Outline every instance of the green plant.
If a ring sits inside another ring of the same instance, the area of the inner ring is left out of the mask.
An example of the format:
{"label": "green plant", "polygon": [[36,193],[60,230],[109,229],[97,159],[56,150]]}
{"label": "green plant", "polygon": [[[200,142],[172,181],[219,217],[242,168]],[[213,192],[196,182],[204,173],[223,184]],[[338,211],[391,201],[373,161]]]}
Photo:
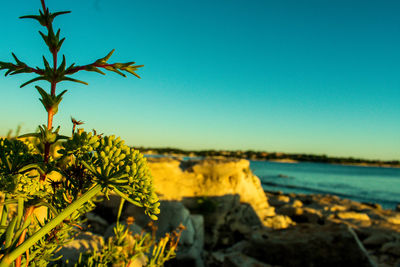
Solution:
{"label": "green plant", "polygon": [[[135,265],[136,260],[142,263],[146,263],[146,267],[162,266],[166,261],[175,257],[176,256],[175,252],[182,232],[185,228],[184,226],[180,225],[177,230],[167,234],[156,243],[155,233],[157,229],[151,221],[149,225],[150,231],[148,232],[143,231],[139,234],[132,235],[129,230],[129,226],[134,223],[134,217],[129,217],[126,222],[126,225],[121,224],[119,220],[122,208],[124,204],[125,200],[121,198],[121,202],[117,218],[117,222],[114,231],[115,236],[109,238],[107,244],[99,251],[92,251],[87,253],[81,254],[74,266],[77,267],[104,267],[112,265],[113,266],[131,266],[131,264]],[[150,255],[149,259],[146,255]]]}
{"label": "green plant", "polygon": [[[57,92],[59,83],[66,81],[88,84],[70,77],[80,71],[89,71],[104,74],[103,70],[111,71],[126,77],[125,71],[139,77],[135,72],[143,65],[134,65],[136,62],[118,63],[108,63],[114,49],[106,56],[86,65],[71,65],[67,67],[65,55],[58,65],[58,54],[65,39],[60,37],[60,30],[54,31],[53,21],[57,16],[69,13],[69,11],[51,13],[45,4],[45,0],[41,0],[42,9],[38,15],[24,16],[20,18],[37,20],[47,31],[40,33],[51,54],[52,64],[43,56],[44,68],[31,67],[12,53],[15,63],[0,61],[0,70],[6,70],[5,76],[27,73],[34,73],[36,77],[22,84],[21,87],[43,80],[50,84],[48,92],[39,86],[35,86],[41,97],[40,100],[47,113],[47,125],[40,126],[37,133],[25,134],[17,138],[0,138],[0,188],[2,195],[0,215],[0,267],[14,265],[47,266],[49,261],[56,260],[53,256],[60,246],[72,239],[77,226],[82,222],[82,215],[93,209],[100,195],[107,197],[110,192],[114,192],[126,201],[144,208],[146,214],[153,220],[157,219],[159,203],[153,187],[152,180],[145,158],[136,150],[127,146],[121,139],[114,136],[99,136],[95,132],[89,133],[81,129],[75,130],[75,126],[82,123],[73,119],[72,137],[59,134],[60,126],[53,128],[53,120],[63,96],[67,91]],[[108,246],[122,245],[121,236],[127,231],[118,223],[116,231],[117,236]],[[176,246],[170,245],[171,255],[165,257],[172,257]],[[45,214],[39,216],[37,211],[44,208]],[[154,241],[150,243],[145,241],[152,246],[157,247]]]}

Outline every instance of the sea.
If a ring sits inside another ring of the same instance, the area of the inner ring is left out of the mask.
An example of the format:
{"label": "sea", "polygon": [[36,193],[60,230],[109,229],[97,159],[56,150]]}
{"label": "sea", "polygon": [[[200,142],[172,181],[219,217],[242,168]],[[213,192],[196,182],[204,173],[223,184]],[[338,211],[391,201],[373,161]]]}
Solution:
{"label": "sea", "polygon": [[303,162],[299,163],[286,163],[263,161],[250,161],[250,167],[254,174],[260,178],[264,190],[269,191],[281,191],[285,193],[326,194],[336,195],[340,197],[367,203],[379,203],[383,208],[390,209],[395,209],[396,205],[400,204],[400,168],[371,167]]}

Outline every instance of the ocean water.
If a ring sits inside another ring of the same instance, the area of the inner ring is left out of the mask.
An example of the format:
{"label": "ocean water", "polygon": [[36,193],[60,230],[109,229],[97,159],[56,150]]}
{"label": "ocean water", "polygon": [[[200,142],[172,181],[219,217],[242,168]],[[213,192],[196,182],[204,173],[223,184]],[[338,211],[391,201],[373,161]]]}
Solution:
{"label": "ocean water", "polygon": [[251,161],[250,166],[254,174],[259,177],[265,190],[272,191],[281,191],[285,193],[326,194],[330,194],[362,202],[377,203],[381,204],[383,208],[394,209],[400,202],[400,168],[363,167],[359,166],[351,166],[316,163],[283,163],[263,161]]}

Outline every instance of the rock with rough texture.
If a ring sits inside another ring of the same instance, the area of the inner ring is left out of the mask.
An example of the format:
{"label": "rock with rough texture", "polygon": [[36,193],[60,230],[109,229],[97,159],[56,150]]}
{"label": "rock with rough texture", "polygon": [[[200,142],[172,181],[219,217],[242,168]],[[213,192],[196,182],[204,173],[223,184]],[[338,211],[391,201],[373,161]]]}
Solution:
{"label": "rock with rough texture", "polygon": [[400,225],[400,214],[395,214],[397,215],[394,215],[386,217],[387,222],[398,225]]}
{"label": "rock with rough texture", "polygon": [[324,207],[324,211],[325,210],[332,212],[337,212],[346,211],[347,209],[347,207],[340,205],[336,204],[332,204],[334,205],[328,205]]}
{"label": "rock with rough texture", "polygon": [[322,224],[324,221],[322,213],[320,211],[310,208],[307,207],[303,208],[303,213],[298,219],[299,221],[311,223],[318,223]]}
{"label": "rock with rough texture", "polygon": [[361,213],[349,211],[343,212],[338,212],[336,216],[340,219],[345,220],[366,221],[370,221],[370,219],[368,215],[364,213]]}
{"label": "rock with rough texture", "polygon": [[56,257],[62,255],[62,260],[64,263],[68,261],[68,266],[72,266],[76,262],[79,257],[80,253],[84,253],[88,251],[101,250],[104,245],[104,240],[103,236],[97,235],[90,232],[81,232],[75,239],[68,243],[64,245],[61,249],[56,255]]}
{"label": "rock with rough texture", "polygon": [[334,224],[324,225],[302,224],[290,228],[272,232],[261,232],[254,234],[251,243],[243,252],[247,255],[255,258],[260,261],[273,265],[288,266],[294,267],[299,266],[359,266],[374,267],[376,266],[357,237],[347,226]]}
{"label": "rock with rough texture", "polygon": [[271,265],[261,262],[240,252],[236,252],[225,255],[223,265],[225,267],[271,267]]}
{"label": "rock with rough texture", "polygon": [[203,216],[199,215],[190,215],[191,220],[195,231],[194,241],[192,245],[188,247],[184,247],[180,246],[178,248],[177,258],[171,261],[167,266],[184,266],[203,267],[204,265],[202,256],[204,243],[204,220]]}
{"label": "rock with rough texture", "polygon": [[283,195],[276,195],[278,196],[270,197],[268,200],[269,204],[273,206],[278,207],[282,206],[290,202],[290,197]]}
{"label": "rock with rough texture", "polygon": [[[193,244],[194,230],[192,222],[190,218],[190,213],[188,209],[186,209],[182,203],[177,201],[161,201],[160,209],[160,213],[158,216],[158,220],[154,221],[154,225],[158,228],[156,233],[158,238],[162,237],[167,233],[177,229],[181,223],[186,229],[182,234],[180,241],[180,244],[184,245],[188,245]],[[122,217],[126,218],[128,217],[132,217],[135,219],[135,223],[141,227],[145,228],[150,221],[151,221],[149,217],[145,215],[143,209],[129,204],[123,212]]]}
{"label": "rock with rough texture", "polygon": [[391,242],[387,243],[382,246],[381,250],[383,253],[390,254],[397,257],[400,257],[400,241],[396,241],[398,242]]}
{"label": "rock with rough texture", "polygon": [[250,244],[242,252],[247,255],[265,263],[275,265],[296,267],[299,266],[323,266],[327,267],[334,266],[346,266],[375,267],[376,265],[371,259],[353,231],[344,225],[331,224],[327,225],[302,224],[290,228],[272,232],[261,232],[254,234]]}
{"label": "rock with rough texture", "polygon": [[205,231],[205,245],[210,248],[221,245],[226,246],[231,245],[237,241],[235,239],[237,235],[234,233],[240,233],[240,236],[250,233],[255,228],[261,228],[261,223],[257,215],[249,204],[240,203],[240,197],[237,195],[227,195],[223,196],[200,198],[186,198],[182,201],[189,209],[192,213],[204,215]]}
{"label": "rock with rough texture", "polygon": [[290,205],[285,205],[276,209],[276,213],[279,214],[288,216],[292,218],[296,216],[299,216],[303,214],[303,208],[298,207],[294,207]]}
{"label": "rock with rough texture", "polygon": [[158,227],[157,234],[159,237],[163,236],[166,232],[171,232],[179,227],[181,223],[186,229],[182,233],[180,240],[180,245],[187,246],[191,246],[194,242],[195,230],[191,219],[189,210],[184,207],[182,203],[173,201],[162,201],[160,207],[161,212],[157,221],[156,220],[154,225]]}
{"label": "rock with rough texture", "polygon": [[250,234],[254,229],[259,229],[262,225],[262,223],[253,209],[249,204],[241,203],[236,209],[231,212],[230,213],[230,217],[228,221],[225,223],[229,224],[230,229],[234,232],[238,232],[244,235]]}
{"label": "rock with rough texture", "polygon": [[320,223],[324,222],[322,213],[319,211],[311,208],[305,207],[299,208],[301,207],[294,207],[290,205],[285,205],[279,208],[275,211],[279,214],[285,215],[290,217],[294,222],[301,223]]}
{"label": "rock with rough texture", "polygon": [[392,237],[388,234],[378,232],[371,235],[365,239],[363,240],[363,244],[367,247],[381,247],[383,244],[392,240]]}
{"label": "rock with rough texture", "polygon": [[[157,228],[156,237],[160,238],[175,230],[182,224],[186,229],[182,232],[177,253],[177,257],[174,264],[180,266],[187,264],[199,267],[203,266],[202,257],[202,253],[204,241],[204,221],[202,215],[191,215],[189,211],[181,202],[175,201],[161,201],[160,209],[161,213],[158,216],[158,220],[153,223]],[[145,215],[142,209],[129,204],[123,213],[123,217],[135,217],[135,223],[144,228],[150,221],[147,215]]]}
{"label": "rock with rough texture", "polygon": [[265,226],[272,229],[284,229],[289,227],[295,224],[290,217],[283,215],[276,215],[276,216],[268,218],[264,220],[264,226]]}
{"label": "rock with rough texture", "polygon": [[262,188],[260,180],[251,171],[249,167],[249,161],[242,160],[209,159],[198,161],[180,161],[172,159],[149,159],[149,166],[153,175],[155,188],[161,199],[166,200],[180,200],[186,197],[212,197],[228,195],[239,195],[241,203],[249,203],[259,217],[262,222],[265,217],[274,216],[273,209],[269,208],[267,198]]}
{"label": "rock with rough texture", "polygon": [[296,199],[295,199],[292,204],[293,207],[298,208],[303,207],[303,204],[300,200]]}
{"label": "rock with rough texture", "polygon": [[226,249],[215,251],[209,254],[207,258],[207,263],[206,261],[207,266],[211,266],[244,267],[267,267],[272,266],[257,260],[256,259],[244,254],[242,251],[247,248],[251,244],[247,241],[241,241]]}
{"label": "rock with rough texture", "polygon": [[101,217],[97,215],[92,212],[90,212],[85,215],[87,220],[87,224],[88,224],[90,229],[93,233],[100,234],[104,234],[109,225],[109,224],[106,220]]}

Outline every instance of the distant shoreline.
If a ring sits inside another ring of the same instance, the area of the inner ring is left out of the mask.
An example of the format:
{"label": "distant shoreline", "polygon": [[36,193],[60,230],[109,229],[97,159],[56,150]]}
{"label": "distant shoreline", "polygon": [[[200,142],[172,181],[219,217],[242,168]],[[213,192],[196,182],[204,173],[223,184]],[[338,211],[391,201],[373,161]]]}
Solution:
{"label": "distant shoreline", "polygon": [[276,159],[274,160],[258,160],[261,161],[267,161],[271,162],[284,163],[293,164],[305,162],[318,163],[322,163],[336,165],[350,166],[365,167],[387,168],[400,168],[400,165],[381,164],[363,163],[345,163],[347,162],[341,163],[332,163],[313,161],[300,161],[289,159]]}
{"label": "distant shoreline", "polygon": [[324,155],[300,154],[291,154],[275,152],[253,151],[236,151],[214,150],[205,150],[193,151],[170,148],[149,148],[139,147],[138,149],[145,154],[152,155],[159,155],[179,157],[202,157],[225,158],[232,158],[245,159],[257,161],[266,161],[284,163],[292,164],[304,162],[322,163],[331,164],[351,166],[369,167],[392,168],[400,168],[400,161],[396,160],[388,161],[375,160],[359,159],[350,157],[346,158],[342,157],[331,157]]}

